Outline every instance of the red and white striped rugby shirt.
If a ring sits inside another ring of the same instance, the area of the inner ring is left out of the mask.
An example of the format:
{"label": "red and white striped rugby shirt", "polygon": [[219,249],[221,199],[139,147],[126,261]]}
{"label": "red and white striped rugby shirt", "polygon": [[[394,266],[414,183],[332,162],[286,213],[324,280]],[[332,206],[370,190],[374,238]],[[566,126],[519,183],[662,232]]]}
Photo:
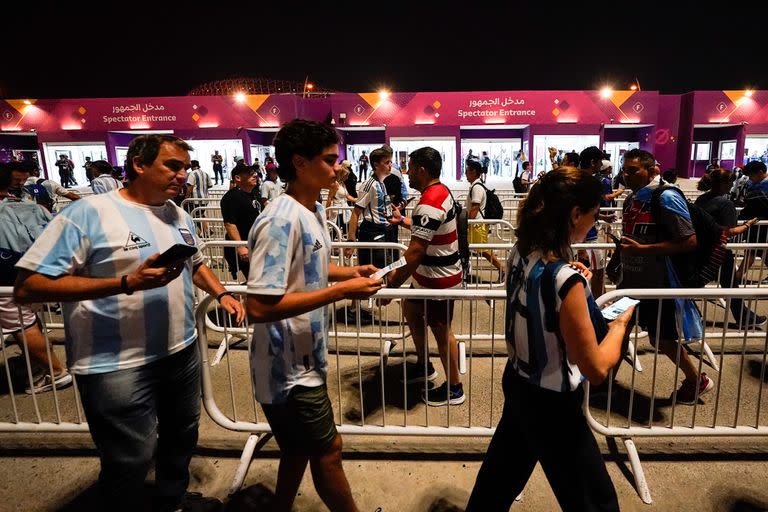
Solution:
{"label": "red and white striped rugby shirt", "polygon": [[457,225],[453,205],[453,199],[447,187],[439,182],[429,186],[422,192],[420,200],[414,210],[412,218],[412,236],[425,240],[429,242],[426,255],[414,274],[414,287],[419,288],[444,289],[459,286],[462,280],[462,272],[458,249]]}

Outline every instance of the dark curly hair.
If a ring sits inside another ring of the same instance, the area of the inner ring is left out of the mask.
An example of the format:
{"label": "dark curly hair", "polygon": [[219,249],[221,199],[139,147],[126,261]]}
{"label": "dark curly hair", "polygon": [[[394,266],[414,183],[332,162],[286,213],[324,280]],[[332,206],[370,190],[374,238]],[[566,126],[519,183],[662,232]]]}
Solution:
{"label": "dark curly hair", "polygon": [[287,182],[293,181],[296,177],[296,172],[292,160],[294,155],[299,155],[308,159],[314,158],[322,153],[324,149],[339,142],[339,137],[335,130],[328,126],[317,122],[300,119],[295,119],[283,125],[274,138],[275,155],[278,165],[278,175],[282,181]]}

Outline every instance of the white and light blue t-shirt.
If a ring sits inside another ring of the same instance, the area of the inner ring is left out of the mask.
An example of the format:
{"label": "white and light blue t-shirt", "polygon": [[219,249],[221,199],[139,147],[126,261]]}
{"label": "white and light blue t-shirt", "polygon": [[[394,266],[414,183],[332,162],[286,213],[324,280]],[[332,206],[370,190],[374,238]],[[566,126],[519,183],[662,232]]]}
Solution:
{"label": "white and light blue t-shirt", "polygon": [[389,225],[388,218],[392,217],[392,204],[384,186],[374,174],[364,183],[358,199],[355,204],[355,206],[363,209],[362,219],[366,221],[381,225]]}
{"label": "white and light blue t-shirt", "polygon": [[[150,255],[163,252],[175,244],[183,244],[200,247],[192,220],[184,211],[169,200],[162,206],[149,206],[131,202],[123,198],[118,191],[87,197],[75,202],[56,216],[16,266],[52,277],[71,275],[95,278],[112,278],[133,272]],[[200,251],[187,262],[181,275],[167,286],[135,292],[131,295],[120,294],[98,299],[63,303],[63,311],[68,364],[70,371],[76,374],[97,374],[141,366],[179,351],[193,343],[196,337],[193,304],[193,264],[203,261]]]}
{"label": "white and light blue t-shirt", "polygon": [[122,188],[122,184],[116,179],[109,174],[102,174],[94,178],[91,182],[91,187],[93,190],[94,194],[102,194],[106,193]]}
{"label": "white and light blue t-shirt", "polygon": [[209,189],[212,185],[210,176],[204,171],[199,168],[189,172],[187,176],[187,185],[192,187],[190,198],[205,198],[209,197]]}
{"label": "white and light blue t-shirt", "polygon": [[[331,240],[325,227],[325,211],[318,202],[313,213],[289,195],[283,194],[271,202],[257,219],[248,236],[250,267],[246,293],[257,295],[278,295],[323,289],[328,285]],[[316,387],[325,383],[327,372],[327,334],[329,315],[327,306],[300,315],[275,322],[255,323],[250,358],[256,401],[268,404],[285,403],[292,386]]]}

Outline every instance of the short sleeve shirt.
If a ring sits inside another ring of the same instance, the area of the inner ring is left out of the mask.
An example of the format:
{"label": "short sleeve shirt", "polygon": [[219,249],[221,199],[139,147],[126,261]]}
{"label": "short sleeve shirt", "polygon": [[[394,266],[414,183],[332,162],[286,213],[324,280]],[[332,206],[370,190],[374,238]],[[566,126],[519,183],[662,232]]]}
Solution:
{"label": "short sleeve shirt", "polygon": [[[225,193],[220,202],[220,207],[224,224],[225,223],[236,225],[241,240],[247,240],[250,230],[258,215],[258,205],[259,197],[255,187],[250,194],[239,188],[233,188]],[[226,239],[229,239],[229,235],[226,235]]]}
{"label": "short sleeve shirt", "polygon": [[415,288],[433,288],[440,289],[456,287],[462,283],[462,270],[459,258],[458,234],[453,199],[447,187],[440,182],[427,187],[423,192],[420,199],[413,212],[411,229],[412,236],[429,242],[425,256],[413,275]]}
{"label": "short sleeve shirt", "polygon": [[93,190],[94,194],[101,194],[106,193],[123,187],[115,178],[108,174],[102,174],[95,178],[91,182],[91,186]]}
{"label": "short sleeve shirt", "polygon": [[392,215],[392,206],[391,201],[384,185],[374,175],[368,178],[364,184],[355,205],[363,210],[363,220],[381,225],[388,225],[388,220]]}
{"label": "short sleeve shirt", "polygon": [[727,227],[734,227],[738,224],[736,210],[733,202],[723,195],[715,195],[711,192],[707,192],[696,199],[695,204],[708,212],[720,226]]}
{"label": "short sleeve shirt", "polygon": [[266,180],[262,186],[262,196],[269,202],[271,202],[283,193],[283,188],[281,180],[276,181]]}
{"label": "short sleeve shirt", "polygon": [[[654,219],[651,214],[651,200],[653,192],[659,185],[658,176],[653,182],[628,198],[625,202],[622,224],[622,235],[643,244],[655,243],[661,240],[671,240],[684,238],[695,234],[687,204],[680,194],[672,190],[664,191],[660,197],[660,219]],[[622,278],[619,288],[663,288],[673,286],[678,281],[671,263],[667,256],[628,255],[622,252],[621,256],[622,266]]]}
{"label": "short sleeve shirt", "polygon": [[192,186],[191,195],[192,198],[207,198],[209,195],[208,191],[211,185],[211,178],[206,172],[200,169],[189,171],[186,184]]}
{"label": "short sleeve shirt", "polygon": [[486,191],[479,178],[470,184],[470,192],[467,197],[466,207],[469,211],[473,204],[480,204],[480,209],[481,215],[485,211],[486,203]]}
{"label": "short sleeve shirt", "polygon": [[[134,203],[123,198],[118,190],[104,194],[89,196],[73,203],[56,216],[16,266],[51,277],[72,275],[96,278],[113,278],[133,272],[149,256],[178,244],[200,247],[191,218],[170,200],[161,206],[151,206]],[[63,309],[68,365],[74,374],[96,374],[142,366],[179,351],[193,343],[196,337],[194,311],[193,265],[203,261],[199,251],[187,261],[181,275],[164,287],[136,291],[131,295],[119,294],[97,299],[63,303]]]}
{"label": "short sleeve shirt", "polygon": [[[315,204],[316,211],[312,212],[289,195],[285,194],[272,201],[259,217],[249,233],[250,267],[246,293],[260,295],[278,295],[323,289],[328,285],[331,240],[325,227],[325,211],[319,203]],[[256,400],[267,404],[285,403],[291,389],[297,385],[316,387],[324,384],[327,374],[327,334],[329,316],[327,305],[297,316],[274,322],[255,323],[250,355],[251,368]]]}

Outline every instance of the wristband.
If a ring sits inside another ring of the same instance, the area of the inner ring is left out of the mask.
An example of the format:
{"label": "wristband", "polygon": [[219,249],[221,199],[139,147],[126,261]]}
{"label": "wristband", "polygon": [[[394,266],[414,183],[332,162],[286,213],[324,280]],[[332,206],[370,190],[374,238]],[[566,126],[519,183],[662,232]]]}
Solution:
{"label": "wristband", "polygon": [[405,218],[403,215],[398,222],[399,225],[404,225]]}
{"label": "wristband", "polygon": [[127,295],[131,295],[134,291],[135,290],[130,289],[128,285],[127,280],[128,276],[124,274],[121,278],[120,285],[122,291]]}
{"label": "wristband", "polygon": [[234,293],[229,291],[224,291],[226,292],[223,292],[216,297],[217,302],[219,302],[220,303],[222,298],[225,296],[230,296],[234,298],[235,298],[235,294]]}

